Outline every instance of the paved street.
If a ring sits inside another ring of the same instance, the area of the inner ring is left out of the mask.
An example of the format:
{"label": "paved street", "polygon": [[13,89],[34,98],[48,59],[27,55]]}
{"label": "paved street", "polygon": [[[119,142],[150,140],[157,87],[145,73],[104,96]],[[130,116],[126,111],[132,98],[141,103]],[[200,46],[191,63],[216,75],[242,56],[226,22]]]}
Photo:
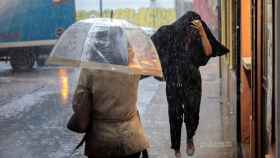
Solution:
{"label": "paved street", "polygon": [[[71,99],[75,84],[78,72],[74,70],[52,67],[38,68],[29,72],[21,73],[15,73],[10,70],[10,67],[4,64],[0,64],[0,158],[68,158],[72,150],[82,137],[65,129],[66,123],[72,112],[71,105]],[[235,118],[235,114],[234,107],[220,104],[219,89],[220,83],[218,73],[217,58],[210,61],[207,67],[202,68],[203,84],[203,97],[202,99],[200,124],[195,138],[196,150],[195,158],[234,158],[236,153],[235,142],[235,128],[234,124]],[[170,147],[168,117],[167,112],[167,105],[165,95],[165,84],[157,81],[152,78],[148,78],[141,81],[139,91],[139,108],[144,126],[148,137],[150,138],[151,148],[149,149],[151,158],[173,158],[173,152]],[[185,134],[182,135],[182,148],[183,154],[185,150]],[[82,157],[82,150],[73,157],[78,158]],[[182,132],[185,133],[184,127]],[[188,157],[184,154],[183,156]]]}

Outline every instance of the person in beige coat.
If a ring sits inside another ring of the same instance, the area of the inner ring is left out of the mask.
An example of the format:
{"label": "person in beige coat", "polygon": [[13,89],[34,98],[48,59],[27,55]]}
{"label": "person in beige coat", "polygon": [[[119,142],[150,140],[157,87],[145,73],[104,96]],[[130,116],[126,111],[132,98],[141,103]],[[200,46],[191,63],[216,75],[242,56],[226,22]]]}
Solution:
{"label": "person in beige coat", "polygon": [[136,158],[140,157],[141,152],[145,151],[149,147],[149,143],[142,126],[136,104],[137,100],[138,83],[141,75],[124,73],[115,71],[97,70],[83,68],[80,73],[78,84],[74,94],[73,105],[73,109],[74,113],[68,124],[68,128],[80,133],[85,133],[85,155],[91,158]]}

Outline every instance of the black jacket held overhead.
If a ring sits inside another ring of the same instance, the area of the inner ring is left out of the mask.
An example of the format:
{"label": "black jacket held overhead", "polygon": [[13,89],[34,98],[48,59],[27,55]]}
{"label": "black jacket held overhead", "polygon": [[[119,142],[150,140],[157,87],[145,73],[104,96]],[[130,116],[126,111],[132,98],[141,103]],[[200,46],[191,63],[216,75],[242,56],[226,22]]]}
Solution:
{"label": "black jacket held overhead", "polygon": [[212,53],[213,51],[212,57],[219,56],[226,54],[229,50],[220,43],[214,36],[204,21],[200,17],[197,13],[193,12],[188,12],[172,24],[163,26],[152,36],[152,40],[158,52],[162,65],[165,77],[166,78],[168,68],[172,70],[174,66],[179,66],[184,65],[184,68],[191,64],[196,67],[206,65],[210,57],[208,57],[204,54],[203,49],[202,43],[197,31],[193,28],[190,25],[193,20],[201,20],[206,33],[208,37],[210,43],[212,47]]}

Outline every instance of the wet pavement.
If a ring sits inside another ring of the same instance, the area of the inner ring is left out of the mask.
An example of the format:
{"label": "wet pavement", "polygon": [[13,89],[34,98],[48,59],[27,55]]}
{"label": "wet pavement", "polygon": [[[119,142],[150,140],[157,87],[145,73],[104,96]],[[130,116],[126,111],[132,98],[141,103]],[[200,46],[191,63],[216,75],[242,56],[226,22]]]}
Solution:
{"label": "wet pavement", "polygon": [[[220,84],[218,66],[218,57],[210,60],[207,66],[201,68],[201,72],[203,80],[203,90],[200,115],[200,122],[194,141],[196,148],[196,152],[193,158],[233,158],[237,157],[236,144],[235,138],[236,138],[235,118],[236,116],[234,107],[227,105],[223,105],[220,96]],[[165,84],[159,84],[156,95],[154,96],[142,117],[147,134],[148,133],[151,143],[151,147],[150,151],[151,157],[160,158],[173,158],[173,152],[170,148],[168,117],[167,102],[165,96]],[[185,152],[186,146],[185,144],[186,140],[186,134],[185,127],[183,124],[182,133],[181,151],[183,155],[182,157],[187,157]]]}
{"label": "wet pavement", "polygon": [[[0,64],[0,158],[70,158],[71,151],[83,136],[71,132],[66,129],[66,123],[72,113],[71,104],[72,95],[75,85],[78,72],[77,70],[54,67],[37,68],[29,72],[21,73],[15,73],[10,70],[10,67],[4,64]],[[196,152],[193,157],[200,158],[234,158],[236,155],[235,128],[234,124],[235,118],[235,113],[234,108],[227,105],[222,105],[219,95],[219,90],[220,82],[218,76],[218,59],[212,59],[208,65],[202,69],[203,83],[203,95],[201,107],[200,120],[200,124],[195,138]],[[169,129],[167,110],[167,104],[165,96],[165,83],[156,81],[152,78],[147,78],[140,82],[138,103],[141,116],[147,135],[150,139],[151,147],[149,150],[151,158],[173,158],[173,152],[170,148]],[[184,153],[185,146],[185,128],[182,128],[183,132],[182,139],[182,152]],[[82,158],[82,149],[72,157],[77,158]],[[184,154],[183,157],[188,157]]]}

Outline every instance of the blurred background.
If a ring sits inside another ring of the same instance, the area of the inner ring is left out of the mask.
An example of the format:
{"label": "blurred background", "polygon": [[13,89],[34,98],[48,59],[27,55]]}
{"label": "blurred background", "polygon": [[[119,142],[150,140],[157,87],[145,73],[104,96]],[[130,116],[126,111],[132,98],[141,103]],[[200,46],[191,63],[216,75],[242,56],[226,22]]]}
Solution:
{"label": "blurred background", "polygon": [[[199,13],[215,35],[230,51],[226,56],[211,59],[206,67],[200,67],[203,80],[203,92],[201,106],[201,121],[195,140],[197,147],[196,158],[212,157],[217,158],[278,158],[280,151],[280,100],[280,77],[279,28],[280,3],[276,0],[23,0],[0,0],[0,128],[0,158],[68,158],[72,150],[80,140],[81,136],[69,131],[65,126],[72,113],[71,104],[73,92],[79,72],[78,70],[59,66],[50,66],[45,63],[61,35],[73,24],[83,19],[101,17],[123,19],[138,26],[151,37],[160,26],[170,24],[183,15],[186,11],[193,10]],[[152,78],[147,78],[140,82],[138,106],[145,129],[151,143],[150,153],[152,158],[170,158],[174,155],[170,149],[168,114],[164,82],[159,82]],[[80,150],[74,157],[82,157],[84,151]],[[76,48],[71,43],[64,48]],[[80,37],[74,34],[73,42]]]}
{"label": "blurred background", "polygon": [[140,26],[157,28],[163,25],[169,24],[169,23],[173,22],[176,18],[175,4],[173,0],[139,0],[135,1],[127,0],[104,0],[94,1],[84,0],[76,1],[77,15],[76,19],[79,20],[91,17],[111,17],[111,11],[115,12],[114,13],[114,18],[124,19],[132,23],[136,24]]}

